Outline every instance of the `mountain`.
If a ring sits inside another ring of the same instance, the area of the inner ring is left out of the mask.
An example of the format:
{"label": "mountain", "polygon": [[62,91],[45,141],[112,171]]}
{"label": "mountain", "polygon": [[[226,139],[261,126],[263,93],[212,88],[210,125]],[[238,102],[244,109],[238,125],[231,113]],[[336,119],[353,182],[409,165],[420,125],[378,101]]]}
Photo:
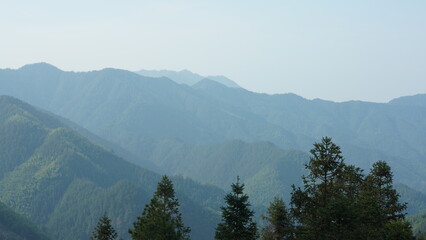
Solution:
{"label": "mountain", "polygon": [[304,171],[304,165],[308,160],[308,155],[304,152],[293,150],[283,150],[271,143],[267,142],[261,142],[249,143],[239,140],[235,140],[219,144],[205,145],[195,145],[187,144],[181,141],[168,139],[159,141],[144,155],[150,160],[157,163],[159,167],[163,169],[170,174],[179,174],[207,184],[213,184],[227,190],[232,183],[235,182],[237,175],[246,185],[246,191],[249,195],[252,203],[260,205],[267,205],[274,197],[279,196],[284,197],[288,200],[291,190],[291,184],[299,185],[301,182],[301,176]]}
{"label": "mountain", "polygon": [[418,95],[411,96],[407,96],[394,99],[389,102],[390,104],[404,106],[411,106],[426,107],[426,94],[416,94]]}
{"label": "mountain", "polygon": [[397,190],[400,195],[400,202],[404,202],[408,203],[406,211],[407,215],[414,215],[420,213],[426,213],[426,194],[422,192],[413,189],[403,184],[395,184],[395,189]]}
{"label": "mountain", "polygon": [[11,240],[24,240],[28,239],[35,240],[50,240],[50,238],[44,233],[38,229],[35,225],[25,218],[16,213],[4,204],[0,202],[0,239]]}
{"label": "mountain", "polygon": [[[15,98],[4,96],[0,96],[0,183],[1,201],[18,213],[23,215],[38,225],[42,226],[56,239],[88,239],[90,234],[99,218],[105,212],[110,216],[120,236],[128,240],[127,231],[135,220],[151,197],[161,176],[148,170],[136,166],[118,157],[112,152],[92,142],[63,124],[61,119],[31,106]],[[192,227],[192,239],[212,239],[214,227],[219,218],[217,213],[225,193],[216,187],[198,184],[187,178],[178,177],[173,179],[185,223]]]}
{"label": "mountain", "polygon": [[[69,119],[105,139],[118,145],[138,158],[133,162],[137,163],[143,159],[150,161],[150,152],[163,140],[172,142],[176,139],[197,148],[198,145],[222,144],[237,139],[250,143],[259,142],[270,142],[282,149],[297,149],[307,152],[322,136],[329,136],[341,147],[347,162],[367,169],[377,160],[387,160],[395,172],[395,180],[422,191],[426,191],[426,128],[426,107],[385,103],[375,103],[354,101],[341,103],[319,100],[308,100],[293,94],[281,94],[271,95],[254,93],[241,88],[230,88],[211,80],[204,79],[191,86],[176,83],[166,78],[149,78],[127,71],[114,69],[86,72],[65,72],[47,64],[33,64],[14,70],[8,69],[0,70],[0,93],[15,96],[54,113]],[[182,164],[180,174],[187,174]],[[194,165],[201,159],[194,158]]]}
{"label": "mountain", "polygon": [[195,73],[193,73],[187,70],[178,71],[162,70],[140,70],[135,73],[148,77],[152,77],[157,78],[166,77],[180,84],[185,84],[191,86],[195,84],[204,79],[207,79],[215,81],[225,86],[232,88],[240,88],[240,86],[233,81],[228,78],[224,76],[209,76],[205,77]]}
{"label": "mountain", "polygon": [[423,239],[426,237],[426,213],[421,213],[416,215],[407,217],[408,222],[411,224],[413,232],[416,236],[416,239],[422,240]]}

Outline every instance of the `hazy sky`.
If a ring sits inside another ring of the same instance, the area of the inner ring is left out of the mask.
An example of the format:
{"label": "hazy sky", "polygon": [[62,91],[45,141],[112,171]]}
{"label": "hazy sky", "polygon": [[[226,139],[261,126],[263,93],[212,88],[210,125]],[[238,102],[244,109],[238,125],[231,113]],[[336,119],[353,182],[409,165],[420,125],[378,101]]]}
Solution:
{"label": "hazy sky", "polygon": [[426,92],[426,1],[422,0],[333,0],[312,1],[296,0],[291,1],[281,0],[274,1],[228,0],[194,1],[164,0],[145,1],[141,0],[75,0],[71,1],[49,0],[27,1],[15,0],[0,0],[0,68],[17,68],[29,63],[47,62],[65,70],[84,71],[112,67],[130,70],[149,69],[189,70],[204,75],[225,75],[247,89],[258,92],[275,93],[292,92],[310,99],[319,98],[337,101],[358,100],[385,102],[395,97]]}

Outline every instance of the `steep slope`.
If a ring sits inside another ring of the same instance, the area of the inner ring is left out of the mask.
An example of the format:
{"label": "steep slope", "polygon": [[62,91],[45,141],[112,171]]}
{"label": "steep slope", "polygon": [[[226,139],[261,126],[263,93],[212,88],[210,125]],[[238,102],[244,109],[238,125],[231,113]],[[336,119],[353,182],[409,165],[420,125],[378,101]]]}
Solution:
{"label": "steep slope", "polygon": [[400,201],[408,203],[407,207],[406,212],[408,215],[412,215],[420,213],[426,213],[426,194],[415,190],[403,184],[397,184],[396,183],[395,188],[398,192],[400,195]]}
{"label": "steep slope", "polygon": [[[109,214],[122,237],[128,238],[127,231],[131,224],[141,212],[144,206],[149,200],[161,176],[129,163],[64,126],[60,120],[14,98],[2,96],[0,100],[0,164],[2,164],[0,182],[0,200],[19,213],[26,216],[37,224],[42,225],[57,239],[87,239],[98,219],[105,211]],[[184,220],[193,230],[193,239],[208,239],[212,238],[217,215],[212,211],[218,211],[224,193],[215,187],[196,184],[188,179],[174,178],[178,196],[181,202]]]}
{"label": "steep slope", "polygon": [[48,240],[50,239],[46,234],[42,232],[32,223],[25,218],[17,214],[7,206],[0,202],[0,239],[11,240],[24,240],[28,239],[35,240]]}

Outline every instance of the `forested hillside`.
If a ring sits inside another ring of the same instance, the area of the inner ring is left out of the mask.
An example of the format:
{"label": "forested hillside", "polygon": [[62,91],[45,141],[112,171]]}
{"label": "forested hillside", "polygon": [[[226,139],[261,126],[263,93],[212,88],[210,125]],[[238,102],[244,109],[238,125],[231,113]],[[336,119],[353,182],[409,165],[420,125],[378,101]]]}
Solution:
{"label": "forested hillside", "polygon": [[[37,224],[43,226],[56,239],[87,239],[99,217],[106,212],[110,215],[121,238],[128,239],[127,231],[151,196],[161,176],[127,162],[100,146],[91,142],[64,125],[60,119],[39,110],[14,98],[2,96],[0,100],[0,200],[17,212],[27,217]],[[194,239],[206,239],[211,238],[215,224],[218,218],[217,212],[222,201],[223,191],[215,187],[197,184],[191,180],[183,178],[174,178],[174,182],[186,225],[193,228],[192,235]]]}
{"label": "forested hillside", "polygon": [[[348,162],[367,168],[378,159],[387,160],[394,170],[397,181],[420,190],[426,190],[426,165],[423,160],[426,156],[425,148],[426,142],[426,107],[420,103],[411,103],[421,101],[421,96],[411,99],[409,104],[399,104],[395,101],[388,104],[383,104],[364,102],[350,102],[338,103],[319,100],[308,100],[292,94],[267,95],[254,93],[240,88],[229,88],[214,81],[203,80],[191,87],[178,84],[166,78],[154,78],[144,77],[124,70],[110,69],[88,72],[65,72],[47,64],[26,65],[18,70],[0,70],[0,93],[15,96],[73,121],[111,142],[117,144],[134,155],[143,159],[159,140],[168,139],[178,139],[188,144],[218,144],[237,139],[249,142],[268,141],[283,149],[296,149],[307,151],[310,147],[311,143],[323,136],[330,136],[342,145]],[[200,159],[193,159],[195,164]]]}
{"label": "forested hillside", "polygon": [[32,223],[23,217],[17,214],[7,206],[0,202],[0,239],[9,240],[25,240],[29,239],[34,240],[51,240],[48,236],[40,230]]}
{"label": "forested hillside", "polygon": [[301,182],[300,177],[303,173],[304,165],[308,160],[308,155],[304,152],[293,150],[283,150],[269,142],[261,142],[249,143],[239,140],[230,141],[221,144],[203,145],[197,145],[185,144],[184,142],[175,140],[163,140],[155,143],[148,153],[143,154],[149,159],[154,162],[162,169],[171,174],[181,174],[192,178],[200,182],[213,184],[226,190],[238,175],[246,185],[246,191],[251,197],[253,203],[266,206],[275,196],[290,196],[291,188],[291,184],[299,185]]}

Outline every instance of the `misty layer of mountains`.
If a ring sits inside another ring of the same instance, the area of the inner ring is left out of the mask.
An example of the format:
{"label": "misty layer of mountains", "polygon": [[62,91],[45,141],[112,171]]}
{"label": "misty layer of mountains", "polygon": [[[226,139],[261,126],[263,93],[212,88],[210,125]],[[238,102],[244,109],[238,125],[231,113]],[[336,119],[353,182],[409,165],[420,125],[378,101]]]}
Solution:
{"label": "misty layer of mountains", "polygon": [[176,82],[181,84],[185,84],[189,86],[192,86],[201,81],[205,79],[212,80],[231,88],[241,88],[238,84],[228,78],[224,76],[209,76],[205,77],[195,73],[193,73],[187,70],[178,71],[162,70],[140,70],[135,72],[143,76],[160,78],[161,77],[166,77]]}
{"label": "misty layer of mountains", "polygon": [[43,228],[55,239],[87,239],[98,218],[106,211],[110,214],[121,236],[128,239],[127,230],[150,198],[161,175],[165,173],[177,176],[174,180],[185,220],[192,229],[192,239],[212,239],[214,227],[218,220],[222,198],[238,175],[244,183],[251,202],[259,212],[277,195],[288,199],[292,184],[299,185],[311,145],[324,136],[329,136],[341,147],[347,162],[368,169],[374,161],[386,160],[392,168],[403,201],[409,201],[409,214],[426,211],[426,147],[426,94],[399,98],[383,104],[357,101],[340,103],[318,100],[308,100],[293,94],[266,95],[247,91],[224,77],[204,77],[185,71],[141,71],[137,73],[115,69],[86,72],[66,72],[44,63],[23,66],[16,70],[8,69],[0,70],[0,96],[0,123],[0,201]]}

